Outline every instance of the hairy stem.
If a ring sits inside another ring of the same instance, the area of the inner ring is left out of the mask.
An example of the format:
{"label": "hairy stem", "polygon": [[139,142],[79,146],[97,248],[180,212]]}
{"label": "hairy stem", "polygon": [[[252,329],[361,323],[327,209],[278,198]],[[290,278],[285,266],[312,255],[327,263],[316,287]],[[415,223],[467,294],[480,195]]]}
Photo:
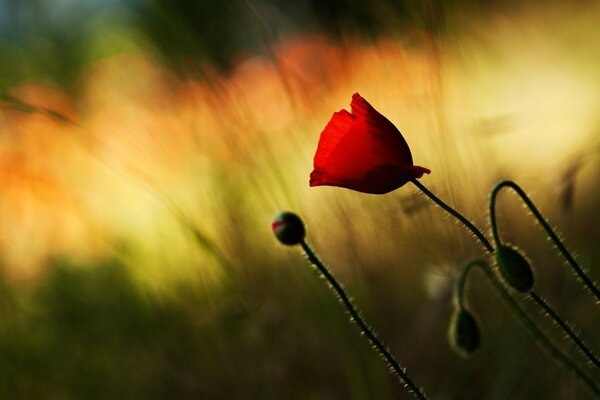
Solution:
{"label": "hairy stem", "polygon": [[447,212],[456,218],[468,228],[477,238],[481,242],[488,252],[492,253],[494,249],[491,244],[483,234],[476,226],[460,213],[440,199],[416,179],[410,181],[422,192],[439,206]]}
{"label": "hairy stem", "polygon": [[596,356],[574,332],[570,328],[566,322],[552,309],[550,305],[533,290],[529,294],[532,299],[553,319],[555,323],[563,329],[563,330],[576,345],[585,356],[598,368],[600,368],[600,362]]}
{"label": "hairy stem", "polygon": [[325,265],[317,256],[313,250],[304,239],[300,244],[306,255],[310,263],[315,266],[322,275],[328,282],[346,308],[351,317],[351,320],[356,323],[360,330],[369,340],[381,356],[389,365],[391,369],[398,377],[410,390],[413,395],[419,399],[423,400],[427,400],[427,396],[424,393],[421,388],[417,386],[407,374],[394,357],[376,335],[363,320],[359,313],[352,303],[349,297],[341,285],[336,279]]}
{"label": "hairy stem", "polygon": [[[583,375],[573,362],[557,349],[543,333],[533,322],[518,305],[515,301],[495,278],[490,268],[484,268],[484,270],[493,283],[496,288],[505,300],[511,304],[511,308],[519,317],[532,333],[546,348],[553,356],[585,382],[586,382],[595,393],[599,394],[598,388],[593,383],[587,376]],[[480,230],[464,216],[436,196],[417,180],[415,179],[410,181],[427,196],[448,213],[456,218],[468,228],[481,243],[490,254],[494,254],[494,247]],[[500,239],[498,234],[495,216],[495,197],[502,186],[509,186],[516,190],[519,194],[523,194],[523,198],[530,208],[536,211],[543,223],[551,230],[541,215],[524,193],[516,184],[510,181],[503,181],[493,189],[490,204],[490,216],[493,232],[494,240],[497,246],[500,244]],[[557,315],[552,309],[552,313],[548,313],[550,316]],[[561,244],[562,248],[567,249]],[[464,290],[464,286],[460,290]]]}
{"label": "hairy stem", "polygon": [[504,180],[497,184],[492,190],[490,200],[490,219],[493,236],[496,244],[500,243],[495,213],[496,199],[500,191],[504,188],[509,188],[515,191],[521,198],[550,238],[568,262],[577,275],[583,282],[593,295],[600,301],[600,290],[585,273],[565,246],[540,212],[521,187],[513,181],[509,180]]}
{"label": "hairy stem", "polygon": [[[568,369],[590,389],[596,396],[600,396],[600,389],[589,376],[588,376],[572,361],[554,345],[551,341],[537,326],[529,317],[504,287],[496,277],[489,265],[482,260],[474,260],[464,265],[457,281],[457,285],[462,287],[455,293],[460,296],[464,296],[464,287],[468,273],[475,267],[480,268],[501,298],[502,298],[535,340],[553,357]],[[460,304],[464,304],[464,299],[459,298]]]}

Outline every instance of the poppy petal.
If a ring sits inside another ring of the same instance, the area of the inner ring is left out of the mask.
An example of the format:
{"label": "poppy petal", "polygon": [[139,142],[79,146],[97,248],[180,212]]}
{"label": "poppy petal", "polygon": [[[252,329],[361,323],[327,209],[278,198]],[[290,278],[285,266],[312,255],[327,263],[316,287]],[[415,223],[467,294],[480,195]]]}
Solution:
{"label": "poppy petal", "polygon": [[347,110],[341,110],[341,111],[334,113],[332,117],[322,132],[319,140],[317,153],[315,154],[314,163],[315,167],[325,165],[327,164],[331,151],[335,148],[340,140],[350,129],[354,120],[352,115]]}
{"label": "poppy petal", "polygon": [[375,113],[380,114],[358,93],[354,93],[352,97],[351,106],[351,113],[356,117],[360,116],[364,116],[366,117]]}
{"label": "poppy petal", "polygon": [[409,147],[398,129],[386,118],[378,112],[356,92],[352,98],[351,106],[352,114],[345,110],[334,113],[331,119],[321,133],[314,161],[314,168],[310,175],[310,186],[317,186],[321,185],[338,186],[367,193],[382,194],[396,189],[413,179],[421,178],[424,173],[430,173],[429,169],[413,165]]}
{"label": "poppy petal", "polygon": [[343,180],[348,180],[358,176],[363,176],[365,172],[375,168],[380,165],[393,163],[395,157],[389,146],[384,145],[370,134],[366,121],[364,117],[358,117],[353,123],[350,128],[344,136],[340,138],[337,144],[331,151],[329,155],[329,161],[325,169],[333,177]]}
{"label": "poppy petal", "polygon": [[397,153],[402,159],[405,164],[412,164],[412,156],[408,145],[401,133],[394,124],[376,110],[363,98],[356,92],[352,98],[351,106],[352,114],[356,117],[364,116],[367,122],[368,127],[372,135],[396,149]]}

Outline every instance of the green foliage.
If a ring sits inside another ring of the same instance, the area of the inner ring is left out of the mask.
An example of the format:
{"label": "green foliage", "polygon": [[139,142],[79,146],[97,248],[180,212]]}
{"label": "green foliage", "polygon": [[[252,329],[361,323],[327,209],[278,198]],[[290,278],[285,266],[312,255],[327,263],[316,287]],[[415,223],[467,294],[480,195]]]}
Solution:
{"label": "green foliage", "polygon": [[233,57],[245,48],[245,40],[252,36],[247,30],[252,28],[247,19],[247,13],[242,1],[227,1],[223,2],[183,0],[150,0],[136,9],[136,24],[157,49],[165,61],[177,70],[194,70],[200,66],[199,62],[206,62],[214,66],[218,69],[227,69],[230,65]]}
{"label": "green foliage", "polygon": [[[378,393],[378,398],[386,398],[384,369],[352,329],[347,329],[347,321],[327,292],[314,296],[300,292],[294,296],[287,287],[274,285],[270,290],[276,297],[252,294],[250,289],[219,288],[203,291],[193,284],[184,284],[174,289],[174,295],[144,293],[133,282],[124,266],[113,260],[94,266],[83,266],[55,263],[47,277],[36,287],[26,291],[5,289],[2,301],[2,325],[0,331],[0,397],[15,399],[93,398],[98,399],[133,398],[157,399],[176,398],[280,398],[303,399],[337,392],[337,388],[351,386],[356,393]],[[319,333],[313,326],[330,327]],[[347,392],[347,398],[358,398]]]}

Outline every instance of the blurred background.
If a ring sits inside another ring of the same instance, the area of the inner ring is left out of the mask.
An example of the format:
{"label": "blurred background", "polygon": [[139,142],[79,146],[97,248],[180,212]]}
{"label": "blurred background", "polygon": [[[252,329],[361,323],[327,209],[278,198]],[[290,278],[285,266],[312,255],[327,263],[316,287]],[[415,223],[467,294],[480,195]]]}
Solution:
{"label": "blurred background", "polygon": [[[588,399],[587,390],[534,343],[478,271],[469,278],[467,303],[479,320],[483,347],[467,361],[454,354],[447,344],[447,327],[452,310],[451,293],[456,271],[466,260],[486,256],[470,234],[408,185],[381,197],[330,187],[308,188],[308,179],[319,135],[334,111],[349,107],[351,95],[357,91],[399,128],[410,145],[415,163],[433,170],[420,181],[487,231],[488,191],[497,180],[511,178],[522,185],[596,281],[600,279],[600,184],[600,4],[596,1],[517,1],[303,0],[0,0],[0,397],[14,399],[138,398],[249,399],[378,399],[411,398],[364,341],[335,298],[295,248],[285,248],[272,237],[269,220],[278,211],[290,208],[304,217],[310,241],[352,295],[367,319],[416,381],[433,399]],[[591,346],[600,352],[599,311],[515,195],[503,194],[498,208],[502,237],[523,249],[533,261],[538,291],[574,324]],[[583,360],[528,300],[522,304],[563,350],[584,366]],[[586,369],[598,383],[598,370]]]}

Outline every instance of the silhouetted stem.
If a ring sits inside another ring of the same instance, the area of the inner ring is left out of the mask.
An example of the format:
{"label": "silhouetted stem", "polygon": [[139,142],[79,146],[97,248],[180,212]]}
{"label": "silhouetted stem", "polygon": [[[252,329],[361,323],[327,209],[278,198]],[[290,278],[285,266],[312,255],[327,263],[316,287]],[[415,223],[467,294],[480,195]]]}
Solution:
{"label": "silhouetted stem", "polygon": [[[515,301],[495,278],[490,268],[484,268],[484,270],[498,291],[511,307],[536,338],[540,340],[550,353],[590,386],[590,387],[596,394],[600,394],[600,390],[595,386],[591,380],[580,371],[576,365],[555,347],[543,333],[527,316]],[[417,180],[415,179],[410,181],[433,201],[447,212],[456,218],[466,226],[483,245],[489,253],[494,254],[494,248],[482,232],[464,216],[445,203],[431,192]],[[510,186],[522,195],[523,199],[534,213],[538,215],[541,223],[549,228],[553,232],[531,202],[520,188],[516,184],[509,181],[504,181],[495,187],[491,197],[490,206],[490,215],[494,238],[496,245],[500,244],[495,217],[495,198],[499,189],[503,186]],[[549,316],[557,315],[554,311]],[[562,248],[567,249],[561,244]]]}
{"label": "silhouetted stem", "polygon": [[473,267],[488,268],[487,263],[481,260],[475,260],[467,263],[463,265],[459,271],[454,288],[454,301],[456,305],[461,308],[464,308],[464,293],[468,274]]}
{"label": "silhouetted stem", "polygon": [[[550,236],[557,246],[569,261],[579,276],[585,282],[592,291],[597,290],[593,284],[587,277],[575,261],[532,202],[521,188],[514,181],[506,180],[497,184],[492,190],[490,200],[489,207],[490,221],[494,240],[496,247],[501,245],[496,218],[496,200],[501,188],[508,187],[514,190],[521,198]],[[600,363],[595,355],[569,327],[567,323],[555,312],[549,304],[545,301],[532,289],[529,294],[538,305],[543,308],[546,313],[567,335],[572,341],[582,352],[596,367],[600,368]]]}
{"label": "silhouetted stem", "polygon": [[500,191],[506,187],[513,189],[518,194],[540,224],[565,258],[578,276],[599,302],[600,300],[600,290],[585,273],[548,223],[521,187],[514,182],[509,180],[505,180],[497,184],[493,189],[491,193],[490,204],[490,219],[493,236],[496,244],[500,243],[495,212],[496,199]]}
{"label": "silhouetted stem", "polygon": [[600,368],[600,362],[596,356],[570,328],[566,322],[552,309],[550,305],[533,290],[531,290],[529,294],[532,299],[540,306],[541,306],[548,315],[553,319],[556,324],[560,326],[563,330],[582,352],[596,367]]}
{"label": "silhouetted stem", "polygon": [[346,308],[351,317],[351,320],[355,322],[363,334],[368,338],[370,342],[376,349],[382,358],[384,358],[389,365],[391,369],[399,378],[403,383],[409,387],[414,396],[422,400],[427,400],[427,397],[421,389],[411,379],[382,342],[378,339],[375,333],[367,326],[352,303],[349,297],[341,285],[335,278],[321,260],[317,256],[305,240],[300,243],[310,263],[314,265],[328,282]]}
{"label": "silhouetted stem", "polygon": [[456,218],[466,226],[477,238],[484,246],[488,252],[492,253],[494,249],[490,242],[487,239],[481,232],[480,230],[476,228],[472,222],[471,222],[465,217],[460,213],[440,199],[430,191],[416,179],[410,181],[428,197],[444,210]]}
{"label": "silhouetted stem", "polygon": [[468,273],[475,267],[480,268],[492,285],[496,291],[505,302],[536,341],[552,356],[568,369],[587,386],[595,395],[600,396],[600,390],[593,380],[589,377],[573,362],[553,344],[550,340],[536,325],[527,315],[495,276],[488,264],[481,260],[474,260],[464,265],[461,270],[457,279],[457,283],[455,295],[460,297],[455,300],[462,306],[464,303],[464,289]]}

